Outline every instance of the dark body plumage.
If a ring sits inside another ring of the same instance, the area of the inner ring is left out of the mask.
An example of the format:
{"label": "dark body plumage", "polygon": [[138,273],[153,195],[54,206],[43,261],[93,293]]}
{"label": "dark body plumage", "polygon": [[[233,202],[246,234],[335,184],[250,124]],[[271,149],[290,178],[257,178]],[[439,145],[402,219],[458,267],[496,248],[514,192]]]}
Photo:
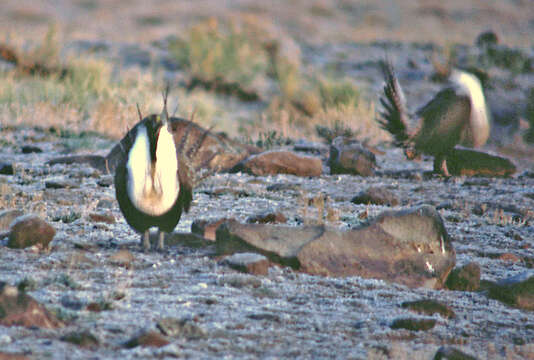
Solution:
{"label": "dark body plumage", "polygon": [[[189,162],[185,160],[181,154],[177,154],[179,166],[178,169],[178,178],[180,186],[179,194],[173,206],[164,214],[157,216],[149,215],[137,209],[128,196],[128,185],[127,155],[118,163],[115,174],[115,184],[116,196],[121,210],[128,224],[139,233],[143,233],[151,227],[156,227],[165,232],[172,232],[178,223],[183,211],[188,212],[192,199],[192,191],[191,170],[189,166]],[[149,129],[153,130],[153,134],[159,125],[156,119],[157,115],[152,115],[145,118],[133,128],[121,142],[125,154],[128,154],[133,144],[135,137],[140,126],[145,126]],[[150,142],[151,146],[154,146],[152,140]]]}
{"label": "dark body plumage", "polygon": [[[196,126],[191,119],[181,137],[177,140],[176,125],[186,120],[175,118],[170,118],[167,109],[167,98],[169,91],[168,84],[163,97],[163,110],[161,115],[151,115],[143,118],[138,107],[139,121],[119,143],[120,152],[115,159],[115,175],[114,179],[117,199],[121,210],[127,222],[133,229],[142,234],[142,245],[145,250],[150,249],[149,228],[156,227],[159,233],[158,249],[164,249],[164,233],[173,231],[178,223],[183,212],[189,211],[192,201],[193,182],[201,179],[199,172],[194,173],[212,160],[216,153],[202,160],[198,168],[193,168],[191,160],[196,158],[197,153],[210,133],[208,128],[190,145],[189,133]],[[213,172],[208,172],[205,176]]]}
{"label": "dark body plumage", "polygon": [[434,98],[416,112],[414,116],[419,126],[413,131],[408,130],[408,114],[403,93],[401,88],[390,64],[384,61],[383,70],[385,79],[384,94],[380,99],[383,109],[380,115],[379,124],[393,135],[395,144],[404,148],[407,158],[413,158],[422,153],[434,156],[434,171],[449,176],[446,161],[447,157],[458,143],[470,146],[480,146],[484,144],[489,134],[489,123],[487,119],[484,99],[481,88],[478,82],[472,75],[455,70],[452,84],[437,93]]}

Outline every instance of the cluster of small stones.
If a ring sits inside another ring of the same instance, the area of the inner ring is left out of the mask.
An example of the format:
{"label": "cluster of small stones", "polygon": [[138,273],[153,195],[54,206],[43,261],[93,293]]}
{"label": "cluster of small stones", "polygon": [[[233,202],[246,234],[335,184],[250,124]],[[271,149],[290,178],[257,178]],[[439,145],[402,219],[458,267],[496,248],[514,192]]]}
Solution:
{"label": "cluster of small stones", "polygon": [[[251,290],[261,296],[273,296],[263,285],[278,269],[330,278],[356,277],[385,280],[409,288],[450,290],[480,294],[526,312],[534,310],[534,277],[531,271],[499,281],[481,280],[481,267],[474,262],[455,268],[456,252],[444,222],[454,223],[454,219],[445,217],[432,206],[419,204],[396,210],[360,214],[361,224],[346,230],[322,224],[294,226],[292,217],[281,211],[253,211],[237,221],[234,217],[195,221],[191,227],[193,234],[171,234],[167,240],[169,246],[178,248],[178,257],[193,252],[182,247],[201,248],[210,256],[209,266],[218,266],[222,273],[217,282],[217,286]],[[105,251],[107,264],[120,271],[142,271],[148,256],[151,260],[159,254],[140,255],[135,246],[118,246],[116,241],[97,239],[98,245],[69,241],[65,236],[66,229],[86,223],[97,231],[110,234],[110,229],[125,231],[125,223],[117,217],[115,200],[101,198],[95,209],[84,213],[83,218],[64,216],[53,217],[58,223],[51,226],[50,217],[39,216],[16,209],[1,211],[0,216],[0,236],[7,251],[23,251],[28,249],[42,257],[69,246],[82,250],[69,260],[82,268],[96,267],[94,252]],[[377,170],[375,155],[353,141],[335,140],[337,155],[328,160],[315,156],[303,155],[291,150],[271,151],[245,157],[229,167],[259,177],[287,175],[318,178],[333,168],[336,161],[342,161],[336,172],[362,176],[391,175]],[[61,341],[83,348],[96,349],[110,345],[87,329],[76,330],[77,319],[55,315],[28,294],[33,286],[18,278],[19,283],[2,283],[0,295],[0,325],[58,329],[69,327],[58,336]],[[203,342],[216,332],[204,328],[200,317],[159,317],[152,325],[128,333],[120,343],[123,349],[154,348],[161,349],[157,356],[180,356],[180,349],[175,346],[176,338]],[[398,306],[415,314],[396,316],[386,325],[402,339],[413,339],[412,333],[432,332],[442,324],[457,321],[456,311],[446,303],[420,295],[420,300],[404,301]],[[369,185],[347,199],[347,203],[368,207],[377,206],[387,209],[409,204],[390,187]],[[87,301],[78,297],[74,291],[59,298],[62,309],[78,313],[85,311],[96,314],[113,310],[113,306],[127,295],[118,291],[105,300]],[[82,182],[65,176],[52,176],[42,182],[45,191],[67,193],[84,189]],[[215,199],[254,197],[249,190],[227,186],[197,191],[204,197]],[[247,320],[269,324],[279,324],[285,321],[282,316],[269,311],[256,311],[247,315]],[[434,351],[434,358],[475,358],[453,346],[443,346]],[[102,189],[110,189],[110,175],[100,173],[95,175],[95,185]],[[296,185],[289,183],[268,185],[268,191],[294,191]],[[491,183],[486,178],[464,181],[464,186],[487,187]],[[308,202],[318,207],[326,207],[324,198],[311,198]],[[68,289],[81,290],[67,278],[61,280]],[[528,344],[532,339],[527,336],[517,339],[517,345]],[[514,261],[513,254],[500,254],[503,261]],[[217,304],[217,298],[205,298],[206,305]],[[485,214],[488,206],[480,206],[475,212]],[[452,209],[452,204],[440,204],[438,209]],[[355,329],[366,329],[366,324],[356,324]],[[25,353],[9,353],[14,356],[25,356]],[[106,163],[104,157],[94,163]],[[202,273],[202,268],[191,273]]]}

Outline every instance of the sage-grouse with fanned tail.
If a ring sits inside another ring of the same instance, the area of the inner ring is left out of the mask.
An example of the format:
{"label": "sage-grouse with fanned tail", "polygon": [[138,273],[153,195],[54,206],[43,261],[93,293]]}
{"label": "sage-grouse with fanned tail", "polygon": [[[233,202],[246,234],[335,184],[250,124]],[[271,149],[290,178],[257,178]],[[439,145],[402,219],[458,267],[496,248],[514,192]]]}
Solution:
{"label": "sage-grouse with fanned tail", "polygon": [[434,156],[434,171],[445,176],[450,176],[447,166],[447,158],[451,153],[452,149],[458,144],[471,147],[479,147],[485,144],[489,136],[490,127],[485,99],[480,82],[474,75],[457,69],[450,70],[448,79],[450,84],[439,92],[425,105],[416,112],[413,119],[417,124],[413,130],[409,129],[410,118],[402,90],[391,64],[386,61],[381,63],[385,79],[384,93],[380,100],[383,108],[378,119],[381,126],[393,136],[395,145],[403,147],[408,158],[413,159],[421,153]]}
{"label": "sage-grouse with fanned tail", "polygon": [[[117,165],[114,179],[116,195],[121,211],[129,225],[136,231],[142,234],[141,243],[145,251],[150,248],[149,229],[154,227],[159,230],[158,249],[162,250],[164,246],[164,234],[173,231],[180,219],[182,212],[187,212],[191,205],[193,188],[194,184],[200,180],[200,169],[206,164],[200,164],[197,169],[191,165],[194,158],[210,130],[205,130],[204,134],[192,144],[188,144],[188,136],[193,122],[191,121],[180,141],[176,143],[171,128],[169,115],[167,109],[167,100],[169,89],[168,86],[163,96],[163,109],[160,115],[153,114],[143,118],[139,110],[140,120],[120,142],[124,155]],[[213,158],[209,158],[205,163],[209,162]]]}

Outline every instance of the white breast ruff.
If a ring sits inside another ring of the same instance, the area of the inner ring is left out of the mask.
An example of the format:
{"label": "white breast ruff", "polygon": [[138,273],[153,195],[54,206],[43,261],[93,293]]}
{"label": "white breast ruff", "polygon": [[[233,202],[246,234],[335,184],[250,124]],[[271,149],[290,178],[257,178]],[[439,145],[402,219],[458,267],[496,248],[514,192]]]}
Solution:
{"label": "white breast ruff", "polygon": [[451,81],[461,88],[464,92],[468,94],[470,98],[471,106],[470,122],[472,141],[472,146],[477,147],[484,145],[488,138],[490,129],[485,99],[480,81],[473,75],[456,69],[451,73]]}
{"label": "white breast ruff", "polygon": [[156,148],[156,162],[152,165],[150,154],[149,142],[146,127],[144,126],[139,126],[134,143],[128,154],[127,169],[128,174],[127,191],[129,198],[137,209],[150,215],[157,216],[162,214],[169,210],[175,202],[179,192],[179,185],[177,173],[178,169],[178,164],[176,154],[176,149],[172,135],[168,131],[167,126],[163,126],[160,130]]}

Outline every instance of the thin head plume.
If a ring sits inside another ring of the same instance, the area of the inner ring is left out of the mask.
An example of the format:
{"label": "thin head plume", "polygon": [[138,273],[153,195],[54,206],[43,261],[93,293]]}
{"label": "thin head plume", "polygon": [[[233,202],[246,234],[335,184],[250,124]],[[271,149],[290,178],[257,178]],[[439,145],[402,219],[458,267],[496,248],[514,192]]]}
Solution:
{"label": "thin head plume", "polygon": [[193,109],[193,110],[190,117],[190,121],[193,122],[194,122],[197,111],[197,108],[196,105]]}
{"label": "thin head plume", "polygon": [[162,112],[160,116],[163,123],[167,123],[169,119],[169,116],[167,108],[167,104],[168,96],[170,92],[170,84],[171,83],[167,82],[165,88],[166,89],[162,92],[163,100],[163,108]]}

